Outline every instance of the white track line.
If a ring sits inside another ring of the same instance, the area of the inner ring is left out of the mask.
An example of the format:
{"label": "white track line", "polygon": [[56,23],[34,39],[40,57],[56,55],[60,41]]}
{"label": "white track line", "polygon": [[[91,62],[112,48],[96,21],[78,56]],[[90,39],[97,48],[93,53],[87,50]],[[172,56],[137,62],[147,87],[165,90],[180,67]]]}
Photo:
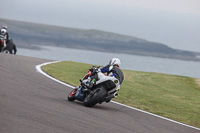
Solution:
{"label": "white track line", "polygon": [[49,62],[41,64],[36,66],[37,71],[49,78],[59,83],[71,88],[75,88],[74,87],[61,81],[54,78],[49,75],[43,71],[42,70],[41,68],[42,66],[54,63],[60,62],[62,61],[52,61],[54,62]]}
{"label": "white track line", "polygon": [[[200,130],[200,128],[195,127],[182,123],[178,122],[174,120],[169,119],[155,114],[144,111],[136,108],[125,105],[114,101],[111,101],[111,102],[125,107],[141,112],[157,117],[168,121],[172,122],[188,127],[198,130]],[[61,62],[59,61],[52,61],[54,62],[49,62],[41,64],[36,66],[36,70],[47,77],[61,84],[71,88],[74,88],[74,86],[72,86],[63,82],[52,77],[43,71],[42,70],[41,68],[42,66],[54,63]]]}

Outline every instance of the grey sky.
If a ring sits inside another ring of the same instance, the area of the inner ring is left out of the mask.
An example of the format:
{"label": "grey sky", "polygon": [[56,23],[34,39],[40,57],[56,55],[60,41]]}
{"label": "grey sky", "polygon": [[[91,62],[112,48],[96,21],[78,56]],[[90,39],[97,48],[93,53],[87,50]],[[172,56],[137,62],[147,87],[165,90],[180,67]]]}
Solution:
{"label": "grey sky", "polygon": [[196,51],[200,51],[200,0],[58,0],[54,1],[46,0],[0,0],[0,5],[4,5],[0,9],[0,17],[4,18],[20,20],[32,22],[70,27],[88,29],[96,29],[129,35],[145,39],[150,41],[159,42],[163,43],[171,47],[179,49]]}

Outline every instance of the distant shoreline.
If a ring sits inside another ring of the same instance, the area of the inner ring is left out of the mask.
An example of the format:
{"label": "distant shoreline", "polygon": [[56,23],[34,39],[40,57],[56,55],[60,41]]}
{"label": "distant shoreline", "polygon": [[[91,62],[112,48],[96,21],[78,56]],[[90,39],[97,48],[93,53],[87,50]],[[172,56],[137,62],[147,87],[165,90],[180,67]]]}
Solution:
{"label": "distant shoreline", "polygon": [[0,19],[0,24],[7,24],[9,28],[9,32],[10,36],[14,41],[17,47],[40,50],[40,46],[48,46],[63,47],[76,49],[80,49],[96,51],[105,52],[116,53],[120,53],[144,56],[149,56],[153,57],[166,58],[183,60],[192,61],[200,61],[200,52],[194,52],[174,49],[164,44],[156,42],[147,41],[147,40],[125,35],[97,30],[88,30],[72,28],[55,26],[26,22],[12,20],[4,19]]}
{"label": "distant shoreline", "polygon": [[29,46],[25,45],[24,46],[22,45],[18,47],[21,48],[33,50],[41,50],[45,49],[41,47],[45,46],[43,47],[48,46],[52,47],[67,48],[74,49],[83,50],[96,51],[105,53],[109,53],[124,54],[134,55],[143,56],[157,57],[159,58],[174,59],[180,60],[191,61],[195,61],[199,62],[200,60],[200,55],[197,55],[195,59],[191,59],[190,57],[189,59],[182,57],[184,58],[178,57],[180,58],[172,57],[171,58],[166,56],[160,55],[144,54],[138,53],[132,54],[134,53],[117,52],[108,51],[100,50],[94,50],[86,48],[79,48],[69,47],[63,46],[47,45],[39,45],[33,44],[35,45],[27,45]]}

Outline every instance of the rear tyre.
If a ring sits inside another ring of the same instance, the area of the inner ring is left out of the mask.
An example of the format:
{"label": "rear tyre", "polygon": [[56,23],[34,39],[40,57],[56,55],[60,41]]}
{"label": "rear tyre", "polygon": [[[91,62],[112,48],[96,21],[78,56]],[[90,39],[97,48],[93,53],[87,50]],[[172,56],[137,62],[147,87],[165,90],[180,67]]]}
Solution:
{"label": "rear tyre", "polygon": [[84,105],[87,107],[91,107],[97,104],[98,103],[100,103],[104,98],[107,94],[107,92],[103,87],[99,87],[97,88],[92,91],[91,92],[85,99],[84,101]]}
{"label": "rear tyre", "polygon": [[68,96],[68,101],[74,101],[75,99],[75,94],[76,96],[77,89],[73,89]]}

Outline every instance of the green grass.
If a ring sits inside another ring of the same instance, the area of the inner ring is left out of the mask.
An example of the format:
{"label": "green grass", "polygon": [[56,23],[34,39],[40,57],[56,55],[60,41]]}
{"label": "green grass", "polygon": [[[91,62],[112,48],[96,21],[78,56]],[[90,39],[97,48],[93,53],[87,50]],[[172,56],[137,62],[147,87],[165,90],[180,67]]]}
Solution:
{"label": "green grass", "polygon": [[[200,87],[195,80],[197,79],[187,77],[157,73],[135,71],[123,70],[125,77],[125,79],[122,85],[117,98],[113,99],[115,101],[146,111],[162,116],[181,122],[187,124],[197,127],[200,127]],[[86,74],[88,69],[93,65],[89,64],[86,64],[68,61],[63,61],[65,62],[61,62],[48,65],[42,67],[42,69],[50,75],[58,79],[71,85],[75,86],[79,85],[79,80]]]}

